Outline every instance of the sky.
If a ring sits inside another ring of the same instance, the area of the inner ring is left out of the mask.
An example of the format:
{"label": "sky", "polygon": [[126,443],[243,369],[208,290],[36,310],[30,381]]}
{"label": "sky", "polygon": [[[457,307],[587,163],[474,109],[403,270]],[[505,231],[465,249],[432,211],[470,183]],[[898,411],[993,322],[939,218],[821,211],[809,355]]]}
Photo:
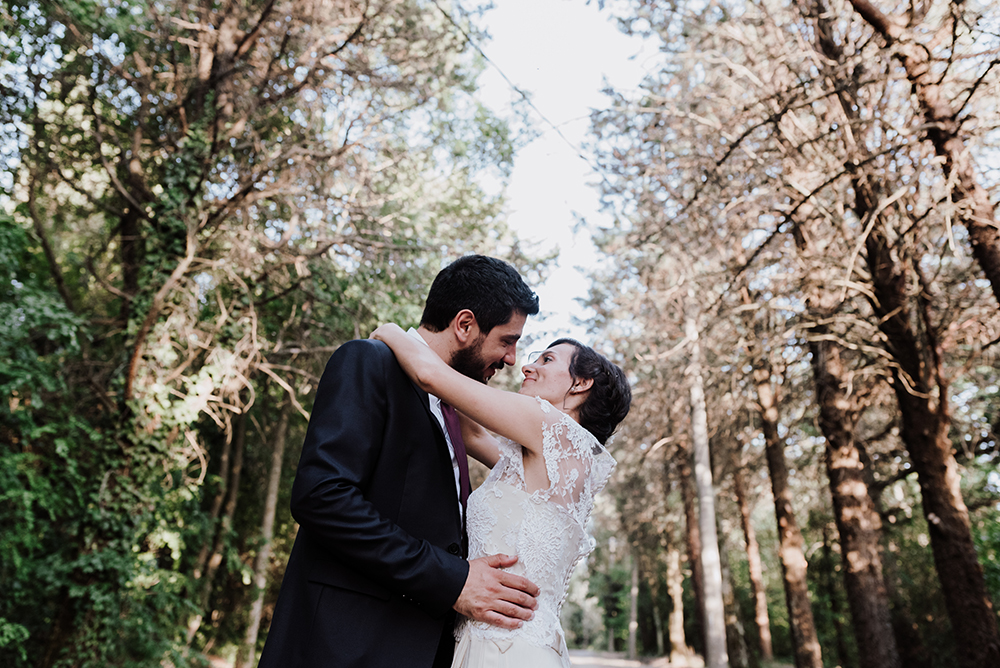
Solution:
{"label": "sky", "polygon": [[563,132],[565,140],[533,111],[529,118],[539,136],[518,151],[507,191],[508,223],[521,239],[538,244],[540,250],[559,248],[558,264],[544,284],[533,286],[540,297],[542,317],[530,319],[525,328],[525,339],[550,338],[553,334],[570,335],[589,343],[585,326],[572,325],[572,316],[586,313],[574,299],[586,296],[588,281],[578,267],[593,266],[598,259],[587,229],[572,232],[580,216],[592,227],[610,224],[610,215],[599,210],[598,178],[576,149],[588,138],[590,110],[605,106],[607,98],[600,91],[609,83],[618,90],[636,90],[656,52],[640,39],[621,34],[608,11],[600,11],[596,3],[583,0],[499,0],[480,23],[492,38],[479,44],[492,64],[480,77],[479,99],[501,115],[508,114],[511,100],[519,97],[497,68],[517,87],[527,93],[540,112]]}

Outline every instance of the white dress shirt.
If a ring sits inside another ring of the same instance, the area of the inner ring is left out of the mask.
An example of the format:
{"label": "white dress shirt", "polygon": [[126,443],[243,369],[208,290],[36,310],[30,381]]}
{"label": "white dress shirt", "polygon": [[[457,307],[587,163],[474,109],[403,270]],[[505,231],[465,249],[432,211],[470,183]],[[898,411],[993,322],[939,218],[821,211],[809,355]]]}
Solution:
{"label": "white dress shirt", "polygon": [[[454,447],[449,433],[444,422],[444,418],[441,406],[441,399],[432,394],[428,393],[430,410],[438,422],[444,434],[449,451],[457,492],[459,499],[459,508],[460,518],[462,515],[462,509],[460,497],[460,476],[459,467]],[[425,345],[428,345],[417,330],[411,327],[407,332],[411,337]]]}

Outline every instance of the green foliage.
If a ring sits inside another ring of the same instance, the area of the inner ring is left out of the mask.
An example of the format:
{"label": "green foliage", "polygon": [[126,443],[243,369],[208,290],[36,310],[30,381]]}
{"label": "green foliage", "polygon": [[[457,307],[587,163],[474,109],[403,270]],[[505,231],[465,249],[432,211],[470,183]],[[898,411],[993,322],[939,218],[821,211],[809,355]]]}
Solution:
{"label": "green foliage", "polygon": [[982,509],[973,515],[972,519],[973,531],[973,536],[980,562],[983,567],[987,588],[991,595],[994,602],[994,609],[1000,608],[1000,505],[995,504],[991,507]]}
{"label": "green foliage", "polygon": [[[240,644],[247,628],[252,566],[257,552],[275,420],[289,393],[305,411],[331,350],[387,320],[415,324],[430,281],[444,262],[469,251],[506,257],[527,273],[538,269],[499,220],[502,202],[479,187],[477,171],[507,173],[514,145],[508,127],[471,98],[478,63],[467,57],[464,38],[420,1],[396,0],[374,13],[365,3],[240,2],[224,15],[180,2],[70,0],[42,3],[27,0],[2,3],[5,94],[0,107],[13,120],[0,128],[0,315],[0,581],[0,664],[8,667],[201,665],[203,647]],[[306,422],[295,412],[283,474],[267,604],[272,604],[295,529],[286,502]],[[240,481],[220,460],[234,440],[234,415],[248,414]],[[248,31],[261,24],[242,52],[227,51],[224,30]]]}
{"label": "green foliage", "polygon": [[604,612],[605,638],[613,639],[614,647],[603,647],[608,651],[622,650],[626,645],[628,638],[630,595],[630,571],[624,563],[618,562],[601,571],[592,574],[589,583],[589,595],[597,597]]}

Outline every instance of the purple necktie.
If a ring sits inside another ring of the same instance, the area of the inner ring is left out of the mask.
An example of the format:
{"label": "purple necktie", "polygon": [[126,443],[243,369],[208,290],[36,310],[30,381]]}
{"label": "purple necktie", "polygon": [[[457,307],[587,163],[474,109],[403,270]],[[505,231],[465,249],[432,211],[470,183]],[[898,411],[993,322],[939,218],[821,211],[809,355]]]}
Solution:
{"label": "purple necktie", "polygon": [[441,407],[445,425],[453,446],[459,470],[460,498],[461,504],[464,510],[470,491],[470,480],[466,450],[457,414],[454,408],[441,400]]}

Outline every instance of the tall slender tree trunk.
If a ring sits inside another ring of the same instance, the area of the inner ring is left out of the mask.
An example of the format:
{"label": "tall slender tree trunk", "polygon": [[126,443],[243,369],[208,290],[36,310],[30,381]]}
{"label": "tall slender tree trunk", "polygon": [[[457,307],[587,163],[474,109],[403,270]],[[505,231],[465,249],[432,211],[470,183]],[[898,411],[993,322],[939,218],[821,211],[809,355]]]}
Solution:
{"label": "tall slender tree trunk", "polygon": [[208,607],[215,575],[222,562],[225,544],[232,526],[233,519],[236,510],[246,437],[246,426],[247,416],[244,412],[238,417],[233,446],[233,460],[228,482],[226,500],[221,521],[218,528],[212,550],[205,566],[206,570],[201,580],[198,613],[189,621],[186,640],[190,646],[203,620]]}
{"label": "tall slender tree trunk", "polygon": [[637,653],[638,609],[639,581],[639,561],[636,555],[633,555],[631,569],[630,594],[630,604],[627,653],[628,658],[632,660],[636,659]]}
{"label": "tall slender tree trunk", "polygon": [[[688,377],[691,405],[692,441],[694,456],[694,468],[699,507],[699,526],[702,539],[702,563],[704,582],[706,668],[727,668],[729,663],[726,644],[725,612],[722,593],[722,578],[718,539],[716,527],[715,498],[708,437],[707,414],[701,368],[701,356],[698,327],[694,315],[687,316],[684,330],[690,346],[690,360],[686,373]],[[688,297],[694,303],[694,295],[692,290]]]}
{"label": "tall slender tree trunk", "polygon": [[725,621],[727,645],[727,652],[731,668],[749,668],[750,662],[750,653],[747,645],[745,629],[736,599],[728,557],[729,549],[727,540],[723,536],[720,548],[720,558],[723,588],[723,599],[725,610]]}
{"label": "tall slender tree trunk", "polygon": [[127,208],[120,221],[119,250],[122,272],[122,291],[125,296],[121,300],[119,316],[126,323],[133,313],[132,302],[139,290],[139,278],[141,266],[142,244],[140,225],[140,212],[134,204],[126,204]]}
{"label": "tall slender tree trunk", "polygon": [[740,514],[741,526],[744,534],[752,593],[755,605],[755,623],[758,631],[757,635],[762,660],[773,660],[773,651],[765,586],[763,582],[763,570],[759,547],[751,520],[751,509],[747,499],[743,475],[739,465],[734,470],[733,480],[736,499]]}
{"label": "tall slender tree trunk", "polygon": [[241,414],[237,419],[232,437],[225,440],[219,459],[219,482],[209,510],[209,524],[212,529],[205,538],[197,556],[193,572],[193,578],[196,582],[201,580],[209,555],[215,534],[220,513],[227,494],[229,476],[230,458],[234,440],[241,440],[240,448],[245,437],[246,424],[245,417]]}
{"label": "tall slender tree trunk", "polygon": [[691,651],[686,642],[684,626],[683,591],[683,574],[680,564],[680,551],[671,545],[667,549],[667,582],[668,592],[672,605],[668,620],[668,635],[670,643],[670,663],[686,663],[686,658],[691,655]]}
{"label": "tall slender tree trunk", "polygon": [[685,639],[683,599],[683,574],[680,564],[680,551],[671,545],[667,549],[667,588],[672,607],[668,616],[668,639],[670,643],[670,662],[679,662],[680,658],[688,656],[690,652]]}
{"label": "tall slender tree trunk", "polygon": [[705,648],[705,615],[703,593],[704,592],[701,555],[701,535],[699,527],[697,505],[697,497],[691,465],[693,454],[690,441],[682,440],[681,462],[679,471],[685,518],[685,539],[688,565],[691,570],[692,595],[694,600],[696,628],[700,635],[695,641],[700,640],[700,647]]}
{"label": "tall slender tree trunk", "polygon": [[254,582],[255,594],[251,608],[250,618],[243,643],[239,649],[236,664],[237,668],[254,668],[255,651],[267,585],[267,577],[282,470],[292,405],[290,397],[282,405],[279,420],[272,438],[273,442],[272,459],[261,527],[261,541],[255,564]]}
{"label": "tall slender tree trunk", "polygon": [[822,587],[825,593],[830,609],[830,613],[834,629],[835,643],[839,665],[843,666],[848,664],[848,655],[843,626],[841,619],[842,609],[840,597],[837,590],[835,572],[835,559],[831,545],[830,530],[828,525],[823,526],[823,546],[822,550],[823,562],[821,571],[822,575]]}
{"label": "tall slender tree trunk", "polygon": [[656,656],[660,657],[664,656],[665,650],[665,644],[663,622],[663,618],[658,600],[658,592],[655,578],[651,575],[647,577],[647,583],[650,588],[652,601],[652,609],[656,642]]}
{"label": "tall slender tree trunk", "polygon": [[807,578],[807,562],[804,552],[804,543],[792,507],[792,493],[788,481],[788,471],[784,453],[785,444],[778,431],[778,412],[772,387],[770,365],[763,359],[753,371],[765,444],[765,450],[775,507],[779,544],[779,558],[781,562],[796,668],[823,668],[822,657],[809,598]]}

